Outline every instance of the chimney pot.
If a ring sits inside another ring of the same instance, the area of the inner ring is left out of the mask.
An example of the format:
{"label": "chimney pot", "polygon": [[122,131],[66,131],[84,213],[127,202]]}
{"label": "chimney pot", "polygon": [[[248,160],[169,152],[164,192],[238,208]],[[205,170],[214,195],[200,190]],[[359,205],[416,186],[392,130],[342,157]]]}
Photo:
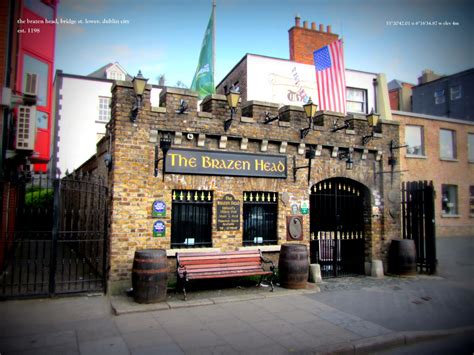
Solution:
{"label": "chimney pot", "polygon": [[331,25],[327,25],[327,31],[325,32],[329,33],[332,33]]}
{"label": "chimney pot", "polygon": [[301,26],[300,21],[300,17],[298,14],[295,18],[295,25],[296,27],[300,27]]}
{"label": "chimney pot", "polygon": [[324,25],[323,24],[319,24],[319,30],[320,32],[324,32]]}
{"label": "chimney pot", "polygon": [[311,28],[312,30],[316,30],[316,23],[314,22],[311,23]]}
{"label": "chimney pot", "polygon": [[306,30],[308,27],[308,21],[304,21],[303,24],[303,26]]}

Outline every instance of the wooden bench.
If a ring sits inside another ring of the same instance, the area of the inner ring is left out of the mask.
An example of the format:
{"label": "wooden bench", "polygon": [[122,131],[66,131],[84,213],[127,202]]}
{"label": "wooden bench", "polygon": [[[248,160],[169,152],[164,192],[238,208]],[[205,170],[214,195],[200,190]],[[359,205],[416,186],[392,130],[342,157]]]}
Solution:
{"label": "wooden bench", "polygon": [[[270,276],[271,291],[273,291],[274,266],[272,261],[263,257],[260,250],[253,250],[249,251],[239,251],[219,253],[220,252],[202,253],[176,253],[177,263],[177,277],[178,283],[182,288],[185,300],[187,299],[186,290],[186,283],[190,280],[236,277],[261,275],[260,281],[258,285],[260,285],[264,276]],[[264,264],[270,264],[270,270],[265,270]]]}

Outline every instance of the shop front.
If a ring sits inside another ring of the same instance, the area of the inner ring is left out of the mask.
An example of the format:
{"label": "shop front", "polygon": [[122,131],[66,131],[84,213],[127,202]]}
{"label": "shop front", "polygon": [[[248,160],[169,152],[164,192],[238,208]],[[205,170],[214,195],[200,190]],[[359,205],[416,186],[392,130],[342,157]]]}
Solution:
{"label": "shop front", "polygon": [[[107,177],[110,192],[109,249],[109,282],[112,292],[129,284],[135,249],[161,248],[166,250],[170,267],[170,276],[175,274],[177,252],[199,252],[259,249],[268,257],[277,262],[281,245],[287,243],[305,244],[309,247],[312,261],[320,263],[325,277],[364,273],[372,261],[382,259],[385,263],[388,244],[400,234],[399,176],[388,163],[390,152],[390,141],[398,141],[398,123],[381,119],[376,128],[368,126],[366,115],[345,117],[336,113],[318,111],[309,121],[301,107],[285,106],[279,109],[275,105],[254,101],[239,105],[231,115],[225,96],[213,95],[204,99],[198,113],[196,93],[188,90],[169,88],[163,90],[160,99],[161,107],[151,107],[148,87],[143,96],[143,105],[134,116],[136,95],[131,83],[118,81],[113,87],[112,114],[106,136],[99,144],[96,158],[82,168]],[[267,122],[270,114],[275,118],[271,123]]]}

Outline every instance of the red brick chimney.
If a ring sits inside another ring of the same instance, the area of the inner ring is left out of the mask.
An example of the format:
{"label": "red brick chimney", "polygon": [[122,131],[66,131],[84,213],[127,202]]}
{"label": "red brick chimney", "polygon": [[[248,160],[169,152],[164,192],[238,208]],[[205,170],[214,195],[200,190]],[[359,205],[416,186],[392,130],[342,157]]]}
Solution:
{"label": "red brick chimney", "polygon": [[316,30],[316,25],[313,21],[310,28],[308,28],[308,22],[304,21],[305,26],[301,28],[299,15],[295,19],[295,25],[289,31],[290,60],[293,61],[306,64],[314,64],[313,55],[314,50],[321,48],[333,42],[340,37],[336,34],[331,33],[331,25],[326,26],[328,31],[324,32],[324,24],[319,24],[319,30]]}

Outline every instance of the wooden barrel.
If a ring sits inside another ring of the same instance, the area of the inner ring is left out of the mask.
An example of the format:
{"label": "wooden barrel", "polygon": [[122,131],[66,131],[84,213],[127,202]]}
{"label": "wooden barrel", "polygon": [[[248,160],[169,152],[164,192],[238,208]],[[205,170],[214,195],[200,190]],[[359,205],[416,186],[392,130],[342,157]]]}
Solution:
{"label": "wooden barrel", "polygon": [[403,275],[411,275],[416,274],[417,270],[416,266],[416,249],[415,244],[413,240],[404,239],[402,240],[392,240],[389,250],[388,260],[389,264],[389,272],[394,274]]}
{"label": "wooden barrel", "polygon": [[164,301],[166,301],[168,277],[168,265],[166,253],[165,249],[148,249],[144,250],[137,250],[135,253],[132,274],[132,283],[134,299],[136,303],[154,303]]}
{"label": "wooden barrel", "polygon": [[282,287],[292,289],[301,289],[306,288],[308,277],[309,268],[308,257],[308,251],[306,245],[300,244],[285,244],[281,246],[278,265],[280,284]]}

